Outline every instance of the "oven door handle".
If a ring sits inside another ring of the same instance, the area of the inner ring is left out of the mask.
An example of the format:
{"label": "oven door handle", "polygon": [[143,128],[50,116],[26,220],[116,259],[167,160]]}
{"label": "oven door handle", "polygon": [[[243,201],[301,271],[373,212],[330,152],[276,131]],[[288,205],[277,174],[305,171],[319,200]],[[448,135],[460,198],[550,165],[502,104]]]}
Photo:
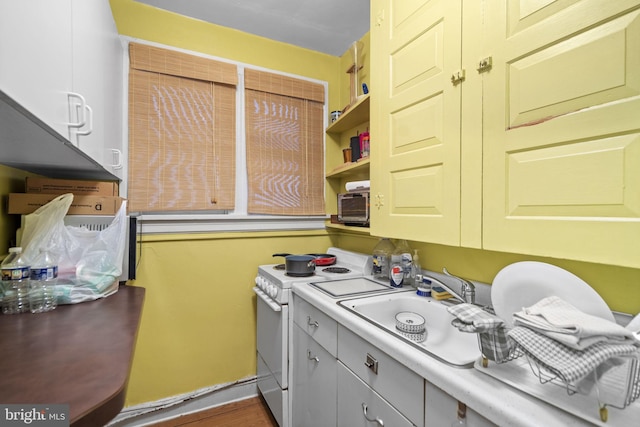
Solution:
{"label": "oven door handle", "polygon": [[281,310],[281,306],[272,299],[265,293],[260,289],[258,287],[254,287],[253,289],[254,293],[264,301],[272,310],[276,312],[280,312]]}

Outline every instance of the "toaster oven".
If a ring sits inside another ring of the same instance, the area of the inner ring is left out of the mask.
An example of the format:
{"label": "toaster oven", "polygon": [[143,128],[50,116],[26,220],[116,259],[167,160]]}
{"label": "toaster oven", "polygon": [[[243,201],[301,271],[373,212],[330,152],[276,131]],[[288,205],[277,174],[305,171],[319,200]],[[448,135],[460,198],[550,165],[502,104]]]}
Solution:
{"label": "toaster oven", "polygon": [[369,191],[354,191],[347,193],[342,193],[338,194],[337,204],[338,206],[338,221],[347,225],[369,226],[369,220],[370,207],[369,196]]}

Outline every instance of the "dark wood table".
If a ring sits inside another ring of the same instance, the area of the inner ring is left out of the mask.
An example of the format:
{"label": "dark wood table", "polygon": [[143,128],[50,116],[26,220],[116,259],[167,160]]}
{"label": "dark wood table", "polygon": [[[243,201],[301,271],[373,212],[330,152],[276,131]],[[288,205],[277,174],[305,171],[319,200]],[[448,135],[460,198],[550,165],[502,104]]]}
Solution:
{"label": "dark wood table", "polygon": [[50,312],[37,314],[0,315],[0,404],[69,404],[70,420],[72,426],[99,426],[105,424],[119,413],[124,406],[126,386],[132,361],[137,332],[141,317],[145,288],[121,285],[115,294],[99,300],[69,305],[62,305]]}

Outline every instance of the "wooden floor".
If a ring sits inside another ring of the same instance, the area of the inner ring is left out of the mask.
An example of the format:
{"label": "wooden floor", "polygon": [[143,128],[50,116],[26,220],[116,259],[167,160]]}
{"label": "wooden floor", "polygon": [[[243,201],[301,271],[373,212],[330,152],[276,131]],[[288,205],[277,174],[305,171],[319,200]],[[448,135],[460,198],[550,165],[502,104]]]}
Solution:
{"label": "wooden floor", "polygon": [[195,413],[183,415],[173,419],[160,422],[152,425],[152,427],[176,427],[180,426],[195,427],[209,426],[224,427],[279,427],[261,396],[251,398]]}

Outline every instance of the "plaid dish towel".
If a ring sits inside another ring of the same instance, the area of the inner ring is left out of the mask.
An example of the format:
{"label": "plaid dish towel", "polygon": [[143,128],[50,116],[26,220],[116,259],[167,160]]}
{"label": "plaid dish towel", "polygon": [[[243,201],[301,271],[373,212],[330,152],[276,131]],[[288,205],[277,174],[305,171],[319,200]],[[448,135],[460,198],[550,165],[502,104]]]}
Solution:
{"label": "plaid dish towel", "polygon": [[513,351],[513,344],[508,340],[507,329],[503,327],[495,328],[495,331],[488,333],[480,333],[479,337],[481,345],[481,350],[483,355],[490,360],[500,363],[511,359],[514,354]]}
{"label": "plaid dish towel", "polygon": [[584,350],[576,350],[566,346],[559,342],[526,327],[516,326],[508,332],[508,337],[520,346],[526,354],[539,363],[544,369],[553,374],[566,383],[574,383],[590,373],[604,362],[615,356],[634,355],[638,353],[638,348],[630,344],[597,343]]}
{"label": "plaid dish towel", "polygon": [[563,343],[577,350],[583,350],[599,342],[608,342],[614,344],[628,344],[635,343],[640,345],[635,339],[631,331],[611,321],[585,313],[581,311],[569,303],[556,296],[550,296],[543,299],[533,305],[513,314],[514,320],[514,325],[527,327]]}
{"label": "plaid dish towel", "polygon": [[452,314],[459,321],[451,323],[463,332],[485,332],[493,330],[504,325],[504,321],[497,316],[487,312],[480,307],[469,303],[461,303],[447,308],[448,312]]}

